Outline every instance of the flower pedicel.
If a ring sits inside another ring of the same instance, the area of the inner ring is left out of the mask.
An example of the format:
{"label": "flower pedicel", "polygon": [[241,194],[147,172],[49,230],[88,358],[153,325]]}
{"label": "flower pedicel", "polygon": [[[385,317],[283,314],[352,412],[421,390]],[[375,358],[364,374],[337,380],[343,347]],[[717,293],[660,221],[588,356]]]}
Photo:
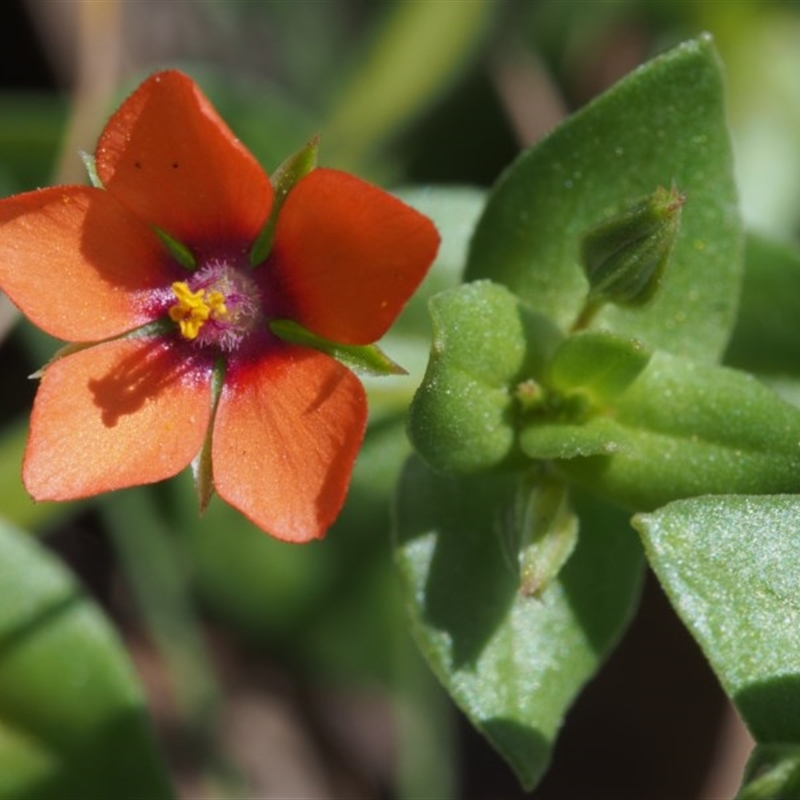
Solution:
{"label": "flower pedicel", "polygon": [[36,500],[65,500],[162,480],[193,464],[202,506],[214,491],[274,537],[299,542],[321,537],[340,511],[367,420],[364,387],[350,370],[326,352],[279,338],[275,331],[298,329],[308,341],[356,347],[371,344],[383,335],[424,276],[436,254],[439,240],[431,221],[392,196],[348,174],[328,169],[301,170],[285,191],[276,191],[255,159],[232,134],[192,79],[172,70],[151,76],[122,104],[99,138],[95,163],[98,187],[60,186],[0,200],[0,287],[39,328],[72,344],[42,371],[23,468],[24,485]]}

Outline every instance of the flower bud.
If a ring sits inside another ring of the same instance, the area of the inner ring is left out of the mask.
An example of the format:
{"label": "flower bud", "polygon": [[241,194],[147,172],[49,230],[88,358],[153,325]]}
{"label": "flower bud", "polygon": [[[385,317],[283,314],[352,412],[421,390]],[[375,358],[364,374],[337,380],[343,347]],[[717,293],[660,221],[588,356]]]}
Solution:
{"label": "flower bud", "polygon": [[625,306],[641,305],[650,299],[658,287],[679,229],[680,216],[685,197],[674,186],[669,190],[659,187],[655,192],[634,204],[621,213],[597,225],[584,236],[581,247],[582,262],[590,285],[588,302],[595,304],[609,302]]}

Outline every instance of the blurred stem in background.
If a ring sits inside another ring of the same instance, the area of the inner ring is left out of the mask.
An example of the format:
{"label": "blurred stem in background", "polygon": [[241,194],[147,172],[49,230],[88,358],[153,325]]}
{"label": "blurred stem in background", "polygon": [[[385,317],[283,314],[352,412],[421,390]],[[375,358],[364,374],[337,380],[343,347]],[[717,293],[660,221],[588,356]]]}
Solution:
{"label": "blurred stem in background", "polygon": [[78,155],[80,151],[93,151],[94,142],[108,115],[110,99],[118,89],[122,57],[121,30],[123,4],[118,0],[79,0],[77,7],[77,47],[74,84],[71,90],[71,113],[63,139],[59,161],[54,177],[54,183],[85,183],[85,171]]}
{"label": "blurred stem in background", "polygon": [[[71,92],[71,112],[63,135],[59,158],[53,173],[53,183],[85,183],[85,172],[78,154],[82,150],[92,150],[95,138],[107,115],[109,99],[118,86],[121,58],[120,34],[122,15],[122,3],[118,0],[79,0],[76,5],[77,25],[77,50],[75,56],[75,80]],[[4,295],[0,295],[0,342],[12,328],[18,317],[17,310]]]}
{"label": "blurred stem in background", "polygon": [[472,0],[468,2],[418,2],[414,0],[397,0],[391,6],[364,59],[352,73],[336,100],[323,132],[326,151],[337,166],[343,169],[357,171],[374,158],[378,149],[417,118],[454,83],[485,40],[492,25],[498,5],[494,0]]}
{"label": "blurred stem in background", "polygon": [[395,635],[397,642],[395,661],[397,673],[397,694],[396,709],[399,745],[395,792],[397,797],[419,800],[457,797],[459,788],[455,784],[455,722],[451,705],[442,690],[441,686],[405,629],[398,629]]}
{"label": "blurred stem in background", "polygon": [[170,530],[166,527],[149,491],[145,487],[113,493],[101,500],[101,511],[120,563],[146,628],[166,664],[182,735],[189,745],[204,776],[214,787],[218,796],[231,797],[246,795],[244,780],[220,751],[219,728],[223,707],[223,700],[190,594],[189,583]]}

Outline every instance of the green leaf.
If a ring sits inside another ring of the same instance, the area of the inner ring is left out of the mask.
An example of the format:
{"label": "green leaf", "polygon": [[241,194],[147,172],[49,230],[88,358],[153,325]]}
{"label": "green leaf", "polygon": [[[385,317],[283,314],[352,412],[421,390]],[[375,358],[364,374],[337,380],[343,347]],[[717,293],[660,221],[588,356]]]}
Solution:
{"label": "green leaf", "polygon": [[594,417],[583,424],[555,423],[534,423],[522,429],[520,436],[520,447],[529,458],[545,460],[571,459],[577,457],[600,456],[609,456],[617,452],[626,445],[628,438],[625,431],[617,424],[605,417]]}
{"label": "green leaf", "polygon": [[410,433],[414,445],[428,462],[441,471],[468,473],[499,466],[514,454],[516,443],[515,411],[518,403],[512,390],[517,382],[542,375],[548,358],[560,336],[546,318],[525,308],[505,287],[485,280],[441,293],[432,299],[430,305],[434,336],[428,370],[411,406]]}
{"label": "green leaf", "polygon": [[548,383],[560,392],[571,392],[579,389],[586,393],[594,404],[604,404],[614,399],[625,390],[642,371],[650,360],[651,355],[640,342],[603,331],[597,332],[590,331],[577,333],[565,339],[553,355],[548,374]]}
{"label": "green leaf", "polygon": [[739,312],[725,359],[732,366],[754,372],[800,374],[800,251],[795,245],[776,241],[760,235],[750,234],[746,239],[744,280]]}
{"label": "green leaf", "polygon": [[681,618],[700,645],[718,677],[759,743],[800,743],[800,542],[800,496],[724,496],[696,498],[673,503],[654,513],[634,517],[634,525],[640,532],[651,564]]}
{"label": "green leaf", "polygon": [[0,763],[0,796],[7,798],[140,798],[170,798],[172,793],[155,745],[139,686],[122,648],[101,612],[84,594],[64,568],[33,541],[0,522]]}
{"label": "green leaf", "polygon": [[568,563],[537,599],[521,594],[519,578],[507,563],[498,530],[514,506],[521,477],[502,473],[454,479],[435,474],[416,456],[409,461],[399,483],[396,520],[396,557],[416,639],[429,663],[461,709],[509,762],[525,788],[532,788],[546,769],[557,733],[569,705],[621,634],[636,603],[641,575],[641,552],[624,519],[604,506],[579,505],[580,539]]}
{"label": "green leaf", "polygon": [[619,444],[614,454],[558,462],[563,471],[613,500],[636,510],[651,510],[673,500],[703,494],[795,492],[800,472],[800,412],[750,375],[727,368],[700,363],[658,352],[630,388],[616,401],[606,423],[609,439]]}
{"label": "green leaf", "polygon": [[768,745],[758,745],[753,751],[746,766],[743,786],[735,800],[800,800],[800,746],[796,745],[772,744]]}
{"label": "green leaf", "polygon": [[466,275],[467,279],[490,278],[504,284],[533,308],[552,317],[563,330],[569,329],[581,311],[589,287],[579,259],[580,240],[590,228],[661,186],[676,185],[687,197],[667,274],[655,299],[641,308],[604,307],[594,319],[593,325],[644,341],[648,346],[711,361],[721,354],[734,321],[741,274],[741,238],[719,63],[710,38],[704,37],[681,46],[642,67],[567,120],[509,168],[493,190],[473,240]]}

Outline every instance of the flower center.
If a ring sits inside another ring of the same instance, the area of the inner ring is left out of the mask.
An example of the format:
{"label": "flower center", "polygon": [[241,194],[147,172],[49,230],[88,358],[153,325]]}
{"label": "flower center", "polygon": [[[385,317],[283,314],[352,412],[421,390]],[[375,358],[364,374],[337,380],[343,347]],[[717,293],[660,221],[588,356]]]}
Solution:
{"label": "flower center", "polygon": [[230,351],[236,348],[245,336],[256,328],[263,317],[260,294],[251,277],[242,270],[223,261],[213,261],[197,271],[188,281],[174,282],[171,287],[176,301],[168,310],[169,317],[177,324],[181,337],[203,346],[214,345],[225,351]]}
{"label": "flower center", "polygon": [[181,334],[188,340],[195,340],[206,322],[212,318],[216,320],[224,319],[228,314],[224,296],[221,292],[215,290],[211,291],[202,288],[193,292],[186,282],[173,282],[172,289],[178,302],[169,308],[169,315],[172,320],[178,323]]}

